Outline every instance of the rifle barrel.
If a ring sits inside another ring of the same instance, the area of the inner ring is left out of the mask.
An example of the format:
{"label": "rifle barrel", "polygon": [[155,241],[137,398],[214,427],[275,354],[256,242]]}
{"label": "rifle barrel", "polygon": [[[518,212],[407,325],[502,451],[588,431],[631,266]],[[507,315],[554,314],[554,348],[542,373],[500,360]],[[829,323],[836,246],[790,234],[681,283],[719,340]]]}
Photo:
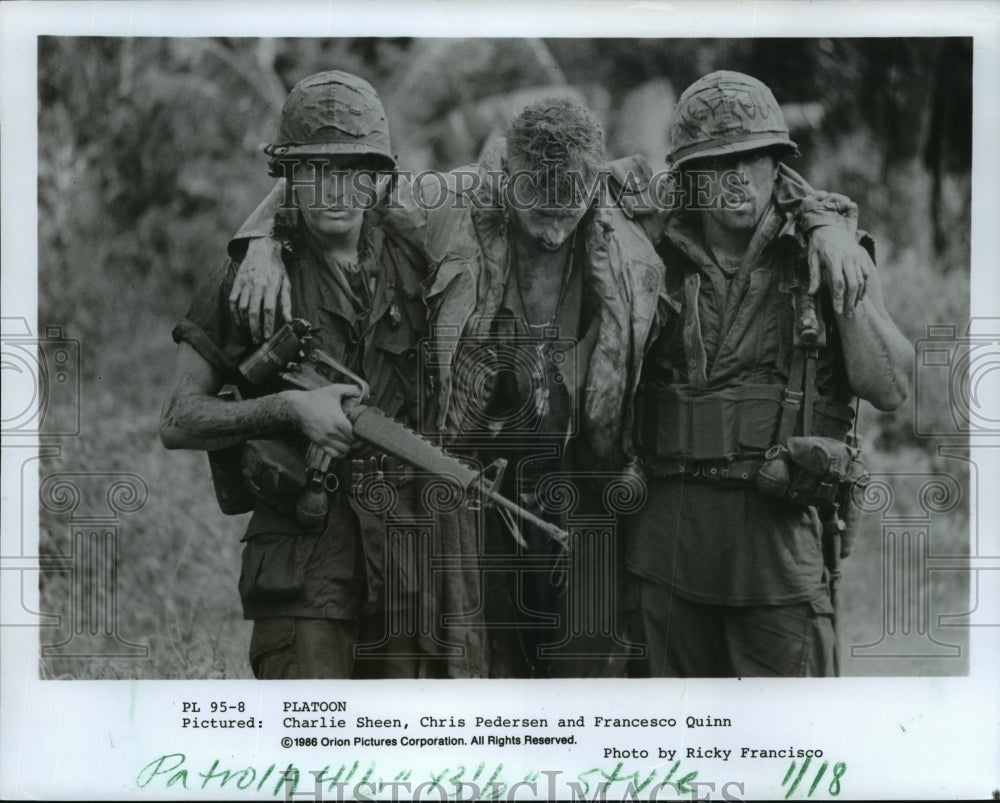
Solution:
{"label": "rifle barrel", "polygon": [[[499,507],[503,508],[518,517],[522,518],[529,523],[540,529],[564,548],[568,546],[568,534],[557,526],[544,520],[519,506],[497,492],[491,491],[484,494],[487,498]],[[522,539],[518,539],[522,546],[527,546]]]}
{"label": "rifle barrel", "polygon": [[[431,469],[436,462],[442,478],[449,479],[462,490],[479,494],[510,513],[538,528],[564,548],[568,545],[569,536],[564,530],[526,510],[497,492],[474,488],[473,470],[378,410],[360,402],[354,397],[342,398],[341,403],[344,413],[354,426],[356,437],[370,445],[425,470]],[[313,370],[300,370],[282,372],[282,378],[289,384],[304,390],[313,390],[324,386],[330,382]],[[518,534],[512,533],[522,547],[527,548],[526,542]],[[414,449],[425,454],[414,453]],[[408,442],[409,448],[403,446]]]}

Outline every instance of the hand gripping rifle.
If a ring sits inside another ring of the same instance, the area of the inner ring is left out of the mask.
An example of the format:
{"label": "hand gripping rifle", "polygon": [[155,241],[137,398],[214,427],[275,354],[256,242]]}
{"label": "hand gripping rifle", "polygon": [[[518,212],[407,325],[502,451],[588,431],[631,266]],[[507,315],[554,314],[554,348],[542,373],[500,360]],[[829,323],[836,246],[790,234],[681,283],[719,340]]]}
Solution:
{"label": "hand gripping rifle", "polygon": [[[496,491],[507,463],[499,459],[481,471],[475,470],[375,407],[365,404],[370,390],[366,382],[320,349],[310,348],[312,326],[304,319],[295,319],[283,326],[239,365],[240,374],[254,387],[265,387],[278,378],[293,388],[311,391],[334,383],[324,372],[332,372],[361,388],[360,397],[342,399],[343,411],[352,424],[355,437],[374,448],[423,471],[439,476],[455,486],[470,499],[482,499],[537,527],[565,548],[569,537],[564,530],[522,508]],[[331,471],[333,460],[330,455],[312,442],[307,449],[308,480],[297,507],[299,518],[312,522],[324,520],[329,504],[329,494],[337,489],[337,478]],[[528,545],[514,528],[511,533],[523,548]]]}

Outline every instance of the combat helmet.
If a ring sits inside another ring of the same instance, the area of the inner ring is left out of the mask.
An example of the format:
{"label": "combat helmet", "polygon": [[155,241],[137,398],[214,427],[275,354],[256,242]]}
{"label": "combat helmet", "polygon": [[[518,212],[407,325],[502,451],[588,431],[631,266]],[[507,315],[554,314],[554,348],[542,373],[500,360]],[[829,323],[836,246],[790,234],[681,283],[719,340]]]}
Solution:
{"label": "combat helmet", "polygon": [[798,155],[798,147],[789,137],[789,131],[780,108],[771,90],[755,77],[732,71],[716,71],[700,78],[683,92],[675,107],[670,128],[670,153],[666,159],[674,169],[691,160],[771,147],[784,147],[790,155]]}
{"label": "combat helmet", "polygon": [[366,80],[346,72],[336,70],[318,73],[303,79],[294,86],[283,106],[276,142],[263,147],[269,158],[270,175],[282,175],[279,164],[282,160],[300,157],[320,157],[338,154],[354,154],[371,156],[380,169],[392,170],[397,166],[391,150],[386,114],[377,92]]}

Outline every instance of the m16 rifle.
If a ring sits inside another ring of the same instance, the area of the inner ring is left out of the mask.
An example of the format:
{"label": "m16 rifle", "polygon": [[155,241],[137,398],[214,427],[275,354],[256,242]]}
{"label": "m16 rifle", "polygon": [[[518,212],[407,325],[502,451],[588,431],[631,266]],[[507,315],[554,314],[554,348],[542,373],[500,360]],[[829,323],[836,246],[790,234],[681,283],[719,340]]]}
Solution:
{"label": "m16 rifle", "polygon": [[[833,466],[824,466],[827,472],[826,479],[836,476],[837,481],[834,497],[816,506],[822,529],[821,545],[824,563],[827,569],[830,600],[836,617],[838,610],[838,590],[842,578],[841,559],[849,555],[857,510],[852,507],[851,493],[854,486],[862,486],[868,482],[869,476],[861,458],[861,440],[857,433],[857,409],[855,411],[853,432],[848,433],[842,446],[843,454],[837,471],[833,471]],[[813,398],[816,394],[816,366],[819,348],[826,346],[826,332],[817,309],[815,295],[809,294],[802,285],[794,290],[793,300],[795,315],[795,348],[800,349],[805,356],[805,365],[802,433],[807,438],[813,433]],[[835,673],[840,674],[839,646],[835,644],[833,654]],[[802,265],[800,272],[807,274],[809,269]]]}
{"label": "m16 rifle", "polygon": [[[254,387],[266,388],[278,380],[291,387],[304,390],[313,390],[341,381],[356,384],[360,390],[359,397],[342,399],[343,411],[352,425],[354,436],[360,441],[415,468],[440,477],[456,487],[471,500],[483,500],[538,528],[565,548],[568,541],[568,534],[559,527],[536,516],[494,490],[500,483],[507,461],[500,459],[481,471],[476,470],[375,407],[365,404],[370,392],[365,381],[322,350],[310,346],[312,327],[305,319],[295,319],[283,326],[239,365],[240,374]],[[329,495],[337,489],[337,478],[332,472],[334,458],[314,443],[310,443],[306,450],[307,484],[298,501],[296,513],[301,522],[311,525],[324,521],[329,505]],[[528,545],[513,526],[512,534],[523,548]]]}

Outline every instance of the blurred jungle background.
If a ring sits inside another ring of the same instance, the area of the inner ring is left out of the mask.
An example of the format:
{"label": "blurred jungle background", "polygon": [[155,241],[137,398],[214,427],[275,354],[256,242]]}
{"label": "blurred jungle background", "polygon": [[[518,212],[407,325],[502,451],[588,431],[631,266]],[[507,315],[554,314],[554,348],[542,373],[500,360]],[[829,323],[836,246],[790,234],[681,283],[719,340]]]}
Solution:
{"label": "blurred jungle background", "polygon": [[[749,72],[773,87],[804,156],[790,163],[815,186],[844,192],[861,204],[861,225],[875,235],[889,310],[911,341],[925,337],[928,324],[955,324],[960,336],[969,317],[972,75],[971,39],[550,40],[41,38],[38,53],[39,328],[56,324],[81,344],[81,435],[59,440],[61,455],[40,460],[40,480],[68,472],[136,474],[149,490],[116,520],[117,554],[110,567],[75,554],[71,532],[93,510],[41,507],[42,613],[55,615],[42,630],[43,653],[40,673],[46,678],[247,678],[249,625],[241,619],[237,589],[243,517],[227,518],[217,510],[204,454],[165,451],[158,440],[158,417],[176,349],[169,335],[203,276],[223,258],[226,240],[271,185],[259,147],[273,137],[283,99],[294,82],[316,71],[337,68],[364,75],[379,89],[387,108],[394,146],[404,167],[447,169],[472,160],[523,104],[538,97],[566,94],[581,98],[604,120],[609,158],[640,152],[662,165],[672,104],[685,86],[707,71],[724,68]],[[861,427],[872,472],[899,475],[863,518],[841,590],[841,642],[845,674],[930,675],[967,672],[966,612],[971,608],[968,571],[933,570],[925,555],[963,556],[970,550],[968,462],[938,453],[939,438],[915,434],[955,432],[947,363],[958,341],[943,337],[944,363],[923,383],[919,427],[911,400],[897,414],[880,415],[862,403]]]}

